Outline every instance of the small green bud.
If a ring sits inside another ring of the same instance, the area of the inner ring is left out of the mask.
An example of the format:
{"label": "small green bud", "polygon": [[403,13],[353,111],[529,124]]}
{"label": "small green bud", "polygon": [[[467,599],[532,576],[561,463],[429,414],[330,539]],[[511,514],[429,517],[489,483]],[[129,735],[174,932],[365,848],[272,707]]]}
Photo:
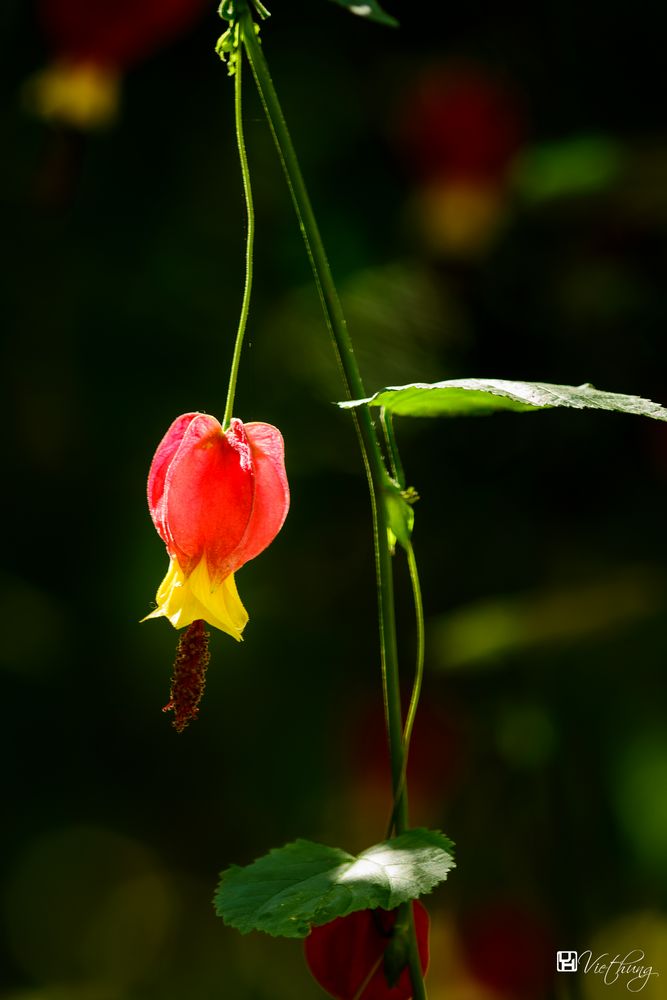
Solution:
{"label": "small green bud", "polygon": [[390,989],[395,987],[404,969],[408,963],[409,955],[408,930],[405,926],[399,927],[397,923],[394,933],[384,953],[383,965],[385,978]]}
{"label": "small green bud", "polygon": [[231,77],[236,72],[238,56],[239,40],[239,36],[238,25],[233,25],[218,39],[215,49],[221,60],[227,64],[228,68],[228,73]]}
{"label": "small green bud", "polygon": [[404,495],[399,488],[393,481],[389,481],[383,492],[383,499],[388,525],[389,545],[393,554],[397,539],[405,549],[409,546],[414,523],[414,512],[411,505],[413,501],[411,493],[410,499],[406,499]]}
{"label": "small green bud", "polygon": [[216,42],[215,51],[225,62],[228,54],[234,51],[235,47],[232,30],[228,29]]}

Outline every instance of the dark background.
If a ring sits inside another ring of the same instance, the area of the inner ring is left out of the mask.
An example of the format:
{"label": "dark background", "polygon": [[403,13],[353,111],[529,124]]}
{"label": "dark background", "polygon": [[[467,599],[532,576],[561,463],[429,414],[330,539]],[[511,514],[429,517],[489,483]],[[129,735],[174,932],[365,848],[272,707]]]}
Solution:
{"label": "dark background", "polygon": [[[217,634],[200,720],[179,737],[164,714],[176,635],[164,620],[142,624],[167,563],[146,511],[144,483],[153,451],[172,418],[191,409],[221,415],[243,281],[244,212],[233,130],[232,85],[212,48],[222,28],[213,3],[186,30],[128,68],[119,118],[111,129],[82,134],[28,114],[21,96],[25,81],[55,54],[30,4],[4,6],[1,187],[3,202],[4,526],[1,574],[4,796],[0,970],[3,1000],[289,1000],[323,995],[306,972],[299,943],[236,935],[215,918],[210,902],[219,870],[301,836],[357,851],[383,838],[389,804],[382,725],[369,509],[351,421],[332,405],[342,392],[288,196],[250,77],[245,78],[247,136],[257,211],[255,291],[235,410],[239,418],[274,422],[284,432],[293,506],[271,549],[237,575],[251,619],[243,645]],[[419,490],[414,541],[421,568],[427,620],[427,672],[413,755],[412,822],[444,829],[456,842],[458,868],[432,898],[431,1000],[611,996],[627,992],[592,975],[554,976],[556,948],[618,953],[641,948],[656,971],[643,996],[666,997],[667,743],[663,689],[667,615],[667,433],[661,424],[615,414],[556,411],[448,421],[396,421],[408,480]],[[655,4],[392,4],[402,29],[378,28],[326,2],[276,4],[261,34],[350,319],[367,387],[474,375],[594,385],[667,403],[666,303],[667,202],[662,23]],[[449,118],[420,119],[420,95],[452,87],[451,79],[467,81],[448,153],[437,139]],[[397,557],[401,650],[407,687],[413,660],[414,630],[406,573]],[[482,164],[450,149],[501,149]],[[476,92],[494,113],[475,116]],[[504,119],[496,145],[484,136]]]}

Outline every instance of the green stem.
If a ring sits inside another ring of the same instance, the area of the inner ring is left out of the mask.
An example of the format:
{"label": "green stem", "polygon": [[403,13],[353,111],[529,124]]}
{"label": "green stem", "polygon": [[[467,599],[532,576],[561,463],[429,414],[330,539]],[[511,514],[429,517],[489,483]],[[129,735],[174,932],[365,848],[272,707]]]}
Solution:
{"label": "green stem", "polygon": [[384,407],[380,407],[380,419],[383,430],[393,477],[403,491],[406,485],[404,473],[393,429],[393,414]]}
{"label": "green stem", "polygon": [[424,612],[417,563],[411,542],[406,550],[407,554],[409,571],[413,593],[417,635],[417,647],[415,675],[411,697],[405,724],[403,740],[404,744],[404,758],[407,765],[411,738],[420,697],[424,671],[425,647]]}
{"label": "green stem", "polygon": [[[425,637],[423,605],[417,563],[411,542],[406,549],[409,572],[413,594],[417,637],[417,646],[415,672],[412,691],[403,734],[403,771],[401,777],[401,791],[408,780],[406,773],[408,763],[411,739],[420,698],[424,672],[425,650]],[[389,822],[387,836],[390,835],[396,820],[394,808]]]}
{"label": "green stem", "polygon": [[360,1000],[370,982],[380,967],[383,961],[383,955],[381,955],[374,963],[366,976],[355,993],[353,1000]]}
{"label": "green stem", "polygon": [[262,19],[266,19],[270,16],[270,12],[263,5],[260,0],[252,0],[254,6],[257,12]]}
{"label": "green stem", "polygon": [[[240,18],[242,38],[282,163],[322,303],[327,323],[335,344],[348,398],[362,398],[365,393],[343,312],[296,154],[274,86],[250,15],[246,12]],[[375,442],[364,441],[373,446],[368,450],[380,452],[373,430],[371,436]]]}
{"label": "green stem", "polygon": [[243,50],[240,44],[233,57],[236,61],[234,78],[235,82],[235,124],[238,150],[242,176],[247,218],[247,228],[245,266],[245,282],[241,309],[230,373],[227,397],[222,425],[224,431],[229,426],[233,413],[235,394],[243,342],[249,312],[253,275],[253,254],[255,227],[254,209],[249,169],[244,136],[242,110],[242,88]]}
{"label": "green stem", "polygon": [[[409,758],[410,744],[423,681],[425,650],[425,636],[423,607],[417,562],[415,556],[413,547],[411,543],[405,546],[413,595],[417,638],[416,665],[412,691],[403,734],[403,772],[401,778],[401,791],[407,781],[406,771]],[[386,448],[390,463],[393,477],[403,491],[405,490],[406,482],[403,468],[393,428],[393,414],[382,406],[380,410],[380,420],[384,432]],[[395,821],[395,807],[390,820],[387,836],[391,834]]]}
{"label": "green stem", "polygon": [[[287,126],[250,14],[247,10],[239,14],[241,35],[282,164],[314,275],[327,325],[333,340],[348,398],[361,398],[366,395],[340,302],[309,197]],[[402,777],[404,769],[403,727],[401,709],[392,566],[387,533],[388,524],[384,499],[384,491],[392,487],[384,463],[380,446],[368,408],[363,407],[357,412],[356,421],[364,464],[368,478],[372,512],[378,601],[382,675],[396,817],[396,829],[399,834],[408,828],[408,800]],[[414,1000],[427,1000],[420,966],[411,904],[402,906],[400,916],[409,926],[409,962]]]}
{"label": "green stem", "polygon": [[[250,15],[246,13],[241,16],[241,33],[258,89],[281,159],[318,289],[324,313],[332,337],[348,398],[359,398],[366,395],[341,306],[312,207],[279,101]],[[366,468],[372,488],[377,575],[380,587],[379,598],[381,643],[388,715],[389,738],[394,791],[398,790],[402,766],[402,718],[398,677],[398,666],[391,559],[386,540],[387,521],[382,494],[390,485],[372,420],[368,408],[361,408],[356,413]],[[407,798],[401,806],[402,825],[407,825]]]}

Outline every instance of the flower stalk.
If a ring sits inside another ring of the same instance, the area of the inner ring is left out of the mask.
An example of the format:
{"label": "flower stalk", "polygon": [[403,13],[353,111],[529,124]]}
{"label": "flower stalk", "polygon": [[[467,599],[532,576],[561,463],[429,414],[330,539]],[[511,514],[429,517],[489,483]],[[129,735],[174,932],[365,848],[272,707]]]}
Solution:
{"label": "flower stalk", "polygon": [[233,72],[235,84],[235,126],[245,201],[247,222],[245,265],[245,279],[241,310],[234,348],[229,380],[226,404],[222,424],[223,430],[228,430],[233,414],[236,386],[244,337],[249,311],[253,277],[253,259],[255,224],[254,205],[244,135],[242,109],[242,90],[243,48],[238,44],[230,58],[230,72]]}

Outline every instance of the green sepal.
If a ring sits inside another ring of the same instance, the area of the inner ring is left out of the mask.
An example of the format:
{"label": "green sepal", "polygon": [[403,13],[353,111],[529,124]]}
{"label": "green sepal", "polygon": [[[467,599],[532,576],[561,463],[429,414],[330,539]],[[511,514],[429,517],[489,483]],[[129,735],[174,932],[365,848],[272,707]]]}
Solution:
{"label": "green sepal", "polygon": [[[237,0],[221,0],[218,9],[218,16],[222,19],[231,22],[237,21],[239,12]],[[245,9],[247,5],[242,1],[242,7]]]}
{"label": "green sepal", "polygon": [[227,66],[229,76],[233,76],[236,72],[238,55],[239,41],[239,33],[238,24],[233,24],[230,28],[225,31],[216,42],[215,50],[219,57]]}
{"label": "green sepal", "polygon": [[383,962],[384,973],[389,987],[393,988],[397,983],[409,960],[410,943],[409,934],[409,925],[407,920],[401,921],[400,916],[395,925],[391,939],[384,953]]}
{"label": "green sepal", "polygon": [[[237,23],[240,19],[242,15],[248,11],[248,0],[221,0],[218,9],[218,14],[220,18],[231,23]],[[258,15],[264,20],[270,17],[270,13],[260,0],[250,0]]]}
{"label": "green sepal", "polygon": [[388,481],[384,488],[382,496],[384,504],[388,527],[388,539],[390,549],[393,553],[397,541],[405,548],[409,547],[414,524],[414,510],[406,498],[407,491],[403,491],[392,481]]}
{"label": "green sepal", "polygon": [[440,832],[417,828],[378,844],[355,856],[341,850],[301,839],[273,851],[245,867],[232,866],[222,873],[214,901],[217,914],[229,925],[244,933],[257,930],[273,935],[294,938],[305,938],[312,927],[328,923],[337,918],[359,910],[381,908],[389,910],[429,892],[447,877],[454,864],[451,841]]}

